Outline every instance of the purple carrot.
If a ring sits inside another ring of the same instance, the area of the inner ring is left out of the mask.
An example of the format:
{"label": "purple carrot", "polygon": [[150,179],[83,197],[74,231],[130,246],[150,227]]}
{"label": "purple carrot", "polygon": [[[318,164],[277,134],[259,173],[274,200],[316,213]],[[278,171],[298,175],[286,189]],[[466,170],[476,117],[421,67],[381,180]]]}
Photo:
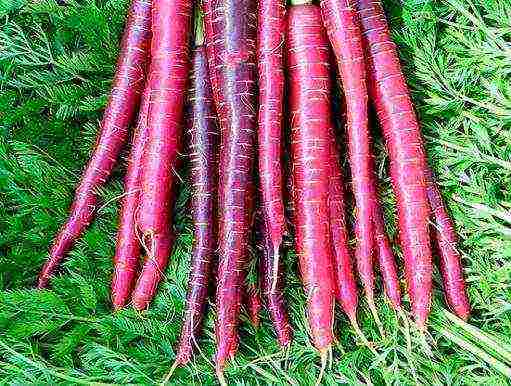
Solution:
{"label": "purple carrot", "polygon": [[111,173],[116,163],[117,158],[128,136],[128,127],[131,123],[137,110],[145,82],[145,72],[151,36],[151,1],[145,0],[133,0],[130,10],[122,42],[111,94],[101,124],[101,128],[96,147],[78,185],[68,219],[57,236],[50,250],[49,256],[40,273],[38,280],[38,288],[44,288],[48,286],[49,280],[62,260],[92,220],[98,205],[97,188],[103,185]]}
{"label": "purple carrot", "polygon": [[[279,252],[286,229],[283,195],[282,156],[282,134],[284,81],[283,58],[285,23],[285,0],[260,0],[258,10],[258,43],[257,47],[259,82],[258,153],[260,185],[262,205],[262,215],[265,222],[270,242],[268,246],[275,257],[272,259],[277,268],[279,263]],[[277,277],[275,275],[273,283],[275,286]],[[271,270],[276,274],[278,269]]]}
{"label": "purple carrot", "polygon": [[218,199],[219,203],[219,227],[218,246],[219,262],[216,306],[217,310],[216,331],[217,351],[215,359],[217,374],[221,383],[225,382],[223,371],[226,361],[233,357],[238,348],[238,327],[244,275],[245,259],[250,228],[246,209],[250,199],[250,186],[255,154],[256,104],[256,0],[206,0],[203,4],[204,8],[206,39],[209,66],[215,103],[220,120],[221,134]]}
{"label": "purple carrot", "polygon": [[171,251],[173,240],[171,218],[176,171],[181,138],[181,129],[183,118],[187,82],[189,75],[189,44],[192,9],[192,2],[188,0],[155,0],[152,11],[152,23],[153,35],[151,47],[151,62],[149,80],[151,91],[148,119],[148,136],[143,159],[143,169],[141,177],[141,190],[137,224],[141,240],[147,256],[132,296],[133,306],[139,310],[146,309],[154,295]]}
{"label": "purple carrot", "polygon": [[217,145],[219,130],[208,72],[206,52],[205,46],[201,44],[196,47],[193,53],[193,68],[190,89],[191,118],[187,137],[191,160],[190,167],[190,174],[192,190],[191,195],[191,207],[192,221],[194,225],[194,239],[192,251],[191,267],[184,319],[176,360],[176,365],[185,365],[190,361],[199,335],[206,304],[211,267],[215,246],[214,214],[217,173]]}
{"label": "purple carrot", "polygon": [[134,135],[125,180],[125,194],[122,201],[115,253],[114,258],[114,273],[111,287],[113,308],[117,310],[124,307],[130,296],[135,281],[141,249],[139,240],[137,235],[135,221],[136,212],[139,204],[140,178],[142,163],[142,159],[148,131],[147,122],[147,117],[149,106],[149,99],[150,89],[146,87],[142,99],[137,128]]}
{"label": "purple carrot", "polygon": [[461,257],[457,247],[457,237],[452,220],[447,212],[437,185],[431,171],[428,167],[426,170],[428,199],[431,206],[434,225],[434,237],[440,257],[440,271],[442,275],[445,297],[447,304],[457,316],[466,321],[470,315],[470,305],[466,291],[461,262]]}

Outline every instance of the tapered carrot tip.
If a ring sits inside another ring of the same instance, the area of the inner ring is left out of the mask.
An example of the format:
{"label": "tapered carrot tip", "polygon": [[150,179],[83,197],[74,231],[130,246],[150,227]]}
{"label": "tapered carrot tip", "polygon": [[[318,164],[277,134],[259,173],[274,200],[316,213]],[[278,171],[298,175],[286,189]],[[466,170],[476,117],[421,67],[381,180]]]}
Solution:
{"label": "tapered carrot tip", "polygon": [[382,338],[385,338],[385,334],[384,330],[383,325],[379,317],[374,301],[374,299],[368,297],[367,300],[369,308],[374,319],[378,329]]}
{"label": "tapered carrot tip", "polygon": [[377,353],[375,349],[375,345],[373,342],[369,342],[365,335],[360,328],[357,321],[356,314],[352,313],[348,315],[349,319],[353,329],[354,329],[355,333],[365,347],[366,346],[373,354],[377,355]]}
{"label": "tapered carrot tip", "polygon": [[172,365],[169,371],[162,382],[164,386],[169,381],[177,367],[181,365],[181,362],[179,358],[177,358]]}
{"label": "tapered carrot tip", "polygon": [[321,364],[321,368],[315,383],[316,386],[320,385],[325,372],[328,356],[329,353],[331,349],[330,345],[326,347],[321,349],[320,352]]}
{"label": "tapered carrot tip", "polygon": [[41,278],[40,278],[38,282],[37,287],[39,289],[43,289],[47,288],[48,284],[47,280],[45,280]]}
{"label": "tapered carrot tip", "polygon": [[462,306],[458,307],[453,307],[453,310],[456,315],[465,322],[467,322],[470,316],[470,310]]}
{"label": "tapered carrot tip", "polygon": [[426,324],[428,316],[428,313],[426,312],[416,312],[414,313],[415,319],[415,323],[419,331],[423,333],[426,331]]}
{"label": "tapered carrot tip", "polygon": [[228,386],[228,385],[225,378],[223,368],[225,367],[221,364],[217,364],[216,367],[216,373],[218,381],[221,386]]}

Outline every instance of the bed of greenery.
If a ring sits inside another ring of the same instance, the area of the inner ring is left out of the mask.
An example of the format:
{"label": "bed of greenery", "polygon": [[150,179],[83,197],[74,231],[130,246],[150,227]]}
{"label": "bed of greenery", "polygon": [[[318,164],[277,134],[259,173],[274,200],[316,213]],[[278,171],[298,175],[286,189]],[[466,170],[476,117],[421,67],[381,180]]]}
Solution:
{"label": "bed of greenery", "polygon": [[[159,292],[149,311],[141,315],[129,309],[113,314],[110,308],[109,292],[118,204],[122,189],[123,161],[106,187],[101,190],[102,204],[96,220],[73,250],[49,291],[34,290],[35,278],[47,254],[49,244],[66,216],[76,182],[95,142],[99,120],[108,95],[128,0],[0,0],[0,384],[80,384],[119,383],[152,384],[161,382],[173,361],[185,294],[192,230],[188,215],[186,182],[182,185],[176,210],[177,245]],[[424,337],[412,328],[408,331],[379,295],[378,305],[387,336],[380,336],[363,302],[359,317],[364,332],[377,346],[377,356],[358,344],[344,316],[338,310],[336,324],[337,343],[323,384],[478,384],[493,385],[508,384],[511,373],[511,53],[511,0],[405,0],[385,3],[416,105],[423,124],[428,153],[458,230],[473,311],[470,328],[449,317],[442,298],[439,277],[435,271],[436,292],[428,332]],[[317,355],[308,341],[304,308],[304,295],[297,277],[296,257],[291,252],[286,255],[286,294],[296,337],[289,352],[280,351],[265,313],[263,325],[256,331],[243,317],[240,352],[225,374],[233,384],[313,384],[319,369]],[[214,351],[213,321],[214,311],[210,306],[200,352],[191,366],[175,371],[171,384],[215,384],[211,358]],[[390,232],[396,235],[393,226],[393,199],[386,170],[386,157],[380,141],[377,145],[378,170]]]}

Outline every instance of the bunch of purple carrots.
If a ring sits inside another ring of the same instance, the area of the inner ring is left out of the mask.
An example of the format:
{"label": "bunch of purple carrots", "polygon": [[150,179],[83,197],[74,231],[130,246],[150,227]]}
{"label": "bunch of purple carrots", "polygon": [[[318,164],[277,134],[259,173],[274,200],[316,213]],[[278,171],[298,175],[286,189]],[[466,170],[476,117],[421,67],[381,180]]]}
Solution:
{"label": "bunch of purple carrots", "polygon": [[[286,348],[293,340],[284,298],[281,256],[285,237],[292,237],[306,296],[310,337],[324,365],[334,342],[333,320],[337,302],[359,337],[367,343],[357,323],[358,296],[357,277],[376,324],[383,330],[375,304],[375,266],[377,262],[388,301],[402,315],[401,289],[395,255],[386,232],[378,193],[368,111],[373,105],[382,130],[388,154],[391,180],[396,199],[399,239],[411,312],[419,329],[425,329],[431,304],[433,253],[437,253],[446,303],[455,314],[466,321],[470,312],[455,230],[428,164],[419,125],[380,0],[322,0],[319,5],[306,0],[288,6],[283,0],[205,0],[196,4],[188,0],[132,0],[112,89],[94,152],[77,187],[69,218],[57,236],[39,278],[38,287],[45,288],[62,260],[91,222],[98,207],[97,189],[107,181],[127,140],[132,140],[120,213],[112,283],[112,303],[115,311],[130,304],[139,311],[149,307],[172,252],[174,240],[172,214],[182,152],[189,155],[192,215],[194,236],[187,303],[174,367],[188,364],[196,350],[211,281],[216,284],[216,372],[222,384],[224,366],[237,352],[240,309],[244,302],[255,324],[261,307],[267,307],[279,343]],[[347,149],[353,198],[354,224],[347,222],[340,144]],[[247,286],[248,244],[255,243],[258,251],[258,282]],[[342,113],[332,109],[332,90],[337,81],[342,92]],[[341,143],[336,122],[343,121],[345,143]]]}

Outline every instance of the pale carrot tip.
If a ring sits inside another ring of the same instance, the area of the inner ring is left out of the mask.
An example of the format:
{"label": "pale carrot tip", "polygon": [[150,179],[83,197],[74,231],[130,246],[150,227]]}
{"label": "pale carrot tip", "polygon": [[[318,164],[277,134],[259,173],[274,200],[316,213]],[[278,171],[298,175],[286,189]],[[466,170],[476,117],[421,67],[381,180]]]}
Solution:
{"label": "pale carrot tip", "polygon": [[315,383],[316,386],[320,385],[326,369],[327,360],[328,358],[328,354],[331,348],[331,346],[327,346],[327,347],[320,349],[321,366],[320,373],[319,373]]}
{"label": "pale carrot tip", "polygon": [[378,329],[382,338],[385,338],[385,334],[383,325],[379,317],[375,304],[373,299],[368,298],[367,301],[368,301],[368,305],[372,314]]}
{"label": "pale carrot tip", "polygon": [[360,328],[357,321],[356,316],[353,312],[348,316],[353,329],[355,330],[355,333],[361,341],[363,345],[364,345],[369,349],[376,355],[377,355],[377,353],[374,347],[374,343],[368,341],[367,337],[365,335]]}
{"label": "pale carrot tip", "polygon": [[169,371],[165,377],[163,381],[163,385],[165,385],[169,381],[173,374],[176,369],[181,363],[179,359],[176,359],[172,365]]}
{"label": "pale carrot tip", "polygon": [[220,385],[222,386],[226,386],[228,385],[225,378],[223,371],[223,366],[217,364],[216,369],[216,374]]}
{"label": "pale carrot tip", "polygon": [[420,333],[425,333],[427,328],[426,327],[426,320],[424,319],[417,319],[415,323]]}

